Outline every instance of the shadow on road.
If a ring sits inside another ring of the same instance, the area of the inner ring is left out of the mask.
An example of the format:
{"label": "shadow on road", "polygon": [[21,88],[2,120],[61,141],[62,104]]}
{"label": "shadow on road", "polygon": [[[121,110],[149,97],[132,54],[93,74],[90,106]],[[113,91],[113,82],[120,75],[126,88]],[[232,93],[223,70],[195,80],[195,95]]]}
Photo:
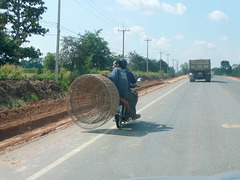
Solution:
{"label": "shadow on road", "polygon": [[122,136],[130,136],[139,137],[144,136],[150,133],[154,133],[158,132],[169,131],[173,129],[172,127],[167,127],[166,125],[162,124],[158,124],[153,122],[135,121],[134,122],[130,122],[128,123],[123,125],[122,129],[113,129],[109,131],[106,130],[108,129],[100,129],[88,131],[85,132],[87,133],[91,133],[102,134],[102,133],[106,134]]}
{"label": "shadow on road", "polygon": [[227,83],[229,82],[223,81],[210,81],[213,83]]}
{"label": "shadow on road", "polygon": [[213,80],[209,82],[204,81],[206,80],[203,81],[199,80],[201,81],[197,80],[196,79],[195,83],[229,83],[225,81],[219,81]]}

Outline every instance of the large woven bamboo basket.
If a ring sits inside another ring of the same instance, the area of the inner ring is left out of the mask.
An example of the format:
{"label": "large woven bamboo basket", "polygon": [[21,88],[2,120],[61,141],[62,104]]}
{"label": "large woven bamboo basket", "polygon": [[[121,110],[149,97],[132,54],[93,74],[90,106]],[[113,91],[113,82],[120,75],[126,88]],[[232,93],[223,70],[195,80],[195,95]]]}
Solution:
{"label": "large woven bamboo basket", "polygon": [[88,75],[83,75],[74,80],[70,86],[68,91],[67,98],[67,109],[70,116],[75,123],[81,127],[87,129],[91,129],[96,128],[101,126],[110,120],[114,116],[118,106],[119,102],[119,94],[117,89],[113,82],[108,78],[98,74],[86,74]]}

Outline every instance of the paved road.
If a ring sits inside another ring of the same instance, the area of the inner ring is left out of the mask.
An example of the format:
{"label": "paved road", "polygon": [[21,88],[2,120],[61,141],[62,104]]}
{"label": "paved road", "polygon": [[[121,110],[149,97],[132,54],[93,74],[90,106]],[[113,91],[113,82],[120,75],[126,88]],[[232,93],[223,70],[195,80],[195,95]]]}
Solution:
{"label": "paved road", "polygon": [[10,152],[0,156],[0,179],[74,179],[99,180],[118,179],[138,177],[175,176],[207,176],[230,171],[240,171],[240,82],[221,77],[214,77],[210,83],[207,83],[202,81],[191,83],[186,79],[180,81],[143,96],[139,100],[137,109],[143,115],[140,119],[124,126],[123,130],[116,129],[114,122],[110,121],[105,125],[97,129],[89,131],[80,128],[74,125]]}

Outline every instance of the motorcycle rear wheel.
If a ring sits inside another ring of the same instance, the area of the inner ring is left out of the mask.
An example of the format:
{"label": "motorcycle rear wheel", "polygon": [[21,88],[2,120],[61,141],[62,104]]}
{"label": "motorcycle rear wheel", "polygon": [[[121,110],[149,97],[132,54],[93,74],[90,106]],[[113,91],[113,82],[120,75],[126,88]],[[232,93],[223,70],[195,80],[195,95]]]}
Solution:
{"label": "motorcycle rear wheel", "polygon": [[116,114],[115,116],[116,124],[117,128],[120,129],[122,128],[122,116],[120,114]]}

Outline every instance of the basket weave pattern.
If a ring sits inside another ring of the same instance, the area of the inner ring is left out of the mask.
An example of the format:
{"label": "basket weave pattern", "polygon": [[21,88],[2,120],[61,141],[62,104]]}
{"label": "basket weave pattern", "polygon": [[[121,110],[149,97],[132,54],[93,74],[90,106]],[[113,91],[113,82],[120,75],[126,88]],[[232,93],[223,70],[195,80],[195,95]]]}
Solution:
{"label": "basket weave pattern", "polygon": [[110,120],[114,116],[118,106],[119,102],[119,94],[117,89],[113,82],[109,79],[101,75],[97,74],[86,74],[88,75],[83,75],[74,80],[70,86],[68,91],[67,98],[67,109],[70,116],[75,123],[81,127],[87,129],[91,129],[96,128],[101,126]]}

